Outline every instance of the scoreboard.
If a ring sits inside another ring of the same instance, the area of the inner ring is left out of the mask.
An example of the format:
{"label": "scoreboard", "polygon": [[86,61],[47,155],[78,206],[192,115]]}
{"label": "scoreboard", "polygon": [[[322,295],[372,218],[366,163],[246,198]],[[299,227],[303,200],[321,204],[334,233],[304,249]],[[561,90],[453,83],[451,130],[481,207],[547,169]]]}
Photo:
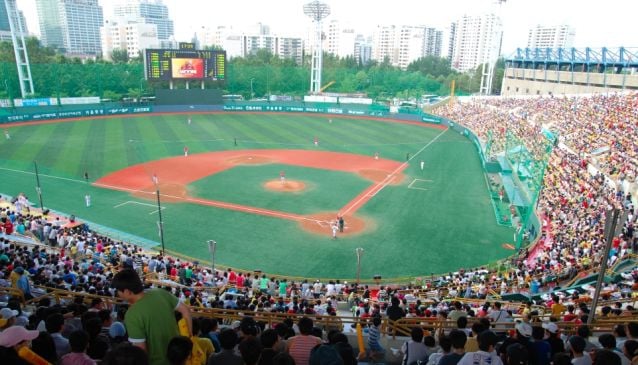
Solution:
{"label": "scoreboard", "polygon": [[148,81],[159,81],[179,79],[194,80],[225,81],[226,52],[215,50],[175,49],[145,49],[144,58],[145,74]]}

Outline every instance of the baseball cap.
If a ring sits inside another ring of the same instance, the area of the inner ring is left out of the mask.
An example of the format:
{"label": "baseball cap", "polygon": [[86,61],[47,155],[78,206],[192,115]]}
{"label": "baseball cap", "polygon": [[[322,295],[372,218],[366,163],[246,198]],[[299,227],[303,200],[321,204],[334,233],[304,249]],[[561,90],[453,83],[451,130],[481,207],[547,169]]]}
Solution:
{"label": "baseball cap", "polygon": [[121,325],[112,325],[109,330],[109,337],[114,338],[126,336],[126,331],[124,326],[120,324]]}
{"label": "baseball cap", "polygon": [[552,322],[542,323],[542,328],[546,329],[547,330],[552,333],[557,333],[558,331],[558,326],[554,323]]}
{"label": "baseball cap", "polygon": [[21,326],[11,326],[0,333],[0,346],[7,347],[12,347],[18,344],[23,341],[28,340],[32,340],[38,337],[39,333],[37,330],[30,331],[25,328]]}
{"label": "baseball cap", "polygon": [[518,322],[515,326],[515,328],[522,336],[527,337],[531,337],[532,333],[533,330],[531,325],[527,323],[523,322]]}
{"label": "baseball cap", "polygon": [[0,310],[0,315],[3,319],[8,320],[14,317],[18,316],[19,312],[15,310],[13,310],[9,308],[4,308]]}

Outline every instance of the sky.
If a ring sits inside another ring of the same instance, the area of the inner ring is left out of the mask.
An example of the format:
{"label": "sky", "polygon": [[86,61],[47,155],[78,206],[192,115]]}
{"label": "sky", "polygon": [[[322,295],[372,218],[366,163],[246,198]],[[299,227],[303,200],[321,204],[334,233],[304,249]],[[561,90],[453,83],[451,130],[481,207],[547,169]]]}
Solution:
{"label": "sky", "polygon": [[[500,8],[503,24],[503,55],[511,54],[517,47],[526,47],[528,29],[538,24],[545,25],[567,24],[576,29],[575,47],[638,47],[638,34],[635,20],[638,13],[638,1],[634,0],[507,0]],[[260,22],[271,27],[271,32],[277,34],[304,37],[311,21],[303,13],[303,6],[311,0],[230,0],[162,0],[169,7],[169,16],[173,19],[175,27],[175,37],[177,41],[190,41],[196,29],[206,26],[232,25],[237,30]],[[494,0],[321,0],[330,6],[331,13],[326,20],[336,19],[354,29],[358,33],[370,36],[377,25],[424,25],[442,29],[461,16],[488,12],[497,7]],[[39,31],[35,0],[17,0],[18,7],[25,13],[29,30],[37,35]],[[113,5],[119,0],[99,0],[104,10],[105,19],[111,18]]]}

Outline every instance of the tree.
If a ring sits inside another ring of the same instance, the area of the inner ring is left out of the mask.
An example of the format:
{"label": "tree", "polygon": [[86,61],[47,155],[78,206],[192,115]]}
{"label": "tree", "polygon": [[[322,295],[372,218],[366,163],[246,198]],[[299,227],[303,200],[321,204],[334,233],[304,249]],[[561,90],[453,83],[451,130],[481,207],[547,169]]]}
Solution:
{"label": "tree", "polygon": [[505,58],[499,58],[496,63],[494,70],[493,80],[491,93],[495,95],[500,95],[502,83],[504,75],[505,63]]}
{"label": "tree", "polygon": [[407,70],[411,72],[415,71],[419,72],[425,76],[430,75],[434,77],[442,76],[446,78],[449,74],[454,72],[451,68],[450,62],[448,59],[435,56],[427,56],[418,59],[408,65]]}
{"label": "tree", "polygon": [[127,50],[116,48],[111,53],[111,58],[114,64],[115,63],[127,63],[129,60],[128,54]]}

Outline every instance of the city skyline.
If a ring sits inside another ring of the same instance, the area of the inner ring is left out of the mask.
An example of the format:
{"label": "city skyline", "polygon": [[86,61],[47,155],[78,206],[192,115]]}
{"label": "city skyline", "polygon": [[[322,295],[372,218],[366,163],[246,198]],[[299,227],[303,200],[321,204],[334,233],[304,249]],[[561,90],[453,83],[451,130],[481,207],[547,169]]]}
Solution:
{"label": "city skyline", "polygon": [[[633,16],[638,8],[638,3],[628,0],[610,0],[605,3],[605,8],[601,9],[592,2],[538,0],[532,3],[522,0],[508,0],[501,8],[504,34],[502,54],[507,56],[518,47],[526,47],[529,29],[539,24],[546,25],[568,24],[576,30],[574,47],[638,47],[638,40],[633,32]],[[311,24],[310,19],[304,16],[302,6],[310,0],[280,0],[270,3],[253,0],[236,0],[231,3],[221,3],[204,0],[163,0],[175,25],[175,41],[189,41],[196,30],[204,26],[214,27],[222,25],[231,25],[239,29],[260,22],[269,25],[274,34],[304,37]],[[470,15],[489,12],[493,7],[493,0],[457,0],[445,2],[420,2],[404,0],[394,0],[390,8],[387,1],[371,0],[352,0],[346,1],[324,0],[331,7],[331,14],[325,21],[338,20],[353,28],[358,33],[369,37],[377,26],[392,25],[424,25],[444,30],[452,22],[466,14]],[[17,0],[18,8],[23,10],[30,32],[40,35],[34,0]],[[105,20],[112,18],[114,5],[120,0],[100,0]]]}

